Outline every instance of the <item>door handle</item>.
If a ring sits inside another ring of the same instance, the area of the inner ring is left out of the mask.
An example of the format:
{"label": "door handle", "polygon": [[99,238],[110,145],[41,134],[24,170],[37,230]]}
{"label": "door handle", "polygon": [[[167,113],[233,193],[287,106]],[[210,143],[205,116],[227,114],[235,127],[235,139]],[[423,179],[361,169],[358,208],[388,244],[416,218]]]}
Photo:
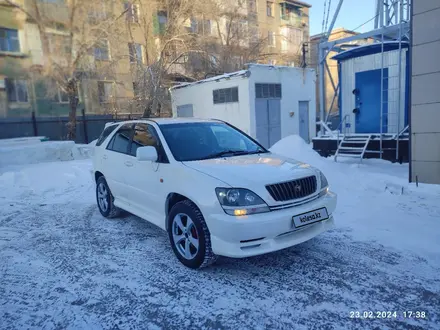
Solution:
{"label": "door handle", "polygon": [[133,163],[129,161],[125,161],[125,163],[124,164],[128,167],[132,167],[133,165]]}
{"label": "door handle", "polygon": [[102,157],[102,159],[105,159],[103,160],[107,159],[107,155],[104,154]]}

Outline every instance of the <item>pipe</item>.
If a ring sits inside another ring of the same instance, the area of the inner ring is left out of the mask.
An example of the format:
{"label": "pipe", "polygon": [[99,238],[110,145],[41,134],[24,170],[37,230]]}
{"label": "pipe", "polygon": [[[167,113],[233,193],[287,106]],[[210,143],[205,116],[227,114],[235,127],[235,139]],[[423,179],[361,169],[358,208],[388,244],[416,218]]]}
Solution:
{"label": "pipe", "polygon": [[400,122],[401,103],[402,91],[401,85],[402,73],[402,42],[401,44],[402,38],[402,34],[403,12],[404,14],[403,8],[403,4],[404,0],[399,0],[400,7],[399,10],[399,18],[400,22],[399,35],[399,41],[398,74],[398,103],[397,110],[398,108],[397,117],[397,128],[396,151],[396,160],[400,159],[399,158],[399,154]]}
{"label": "pipe", "polygon": [[[324,61],[326,60],[325,53],[325,49],[320,47],[319,48],[319,82],[320,104],[320,120],[323,121],[325,117],[326,94],[325,91],[325,63]],[[324,128],[321,124],[321,133],[323,136],[324,132]]]}
{"label": "pipe", "polygon": [[380,114],[380,159],[384,158],[383,157],[382,143],[383,141],[383,102],[384,90],[383,92],[384,86],[384,81],[383,83],[384,75],[384,71],[383,73],[384,65],[384,35],[382,31],[381,40],[381,90],[381,94],[380,101],[381,99]]}

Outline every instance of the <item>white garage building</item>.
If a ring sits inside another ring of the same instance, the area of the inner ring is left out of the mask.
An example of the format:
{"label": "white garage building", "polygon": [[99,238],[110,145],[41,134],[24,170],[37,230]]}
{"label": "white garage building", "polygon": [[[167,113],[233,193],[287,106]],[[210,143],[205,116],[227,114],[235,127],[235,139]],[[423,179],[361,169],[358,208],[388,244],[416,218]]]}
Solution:
{"label": "white garage building", "polygon": [[316,74],[313,69],[250,64],[246,70],[236,72],[210,78],[192,83],[182,84],[171,88],[172,107],[174,117],[214,118],[226,121],[242,130],[258,140],[264,147],[270,147],[282,138],[294,134],[299,135],[308,142],[316,135],[316,91],[315,86]]}

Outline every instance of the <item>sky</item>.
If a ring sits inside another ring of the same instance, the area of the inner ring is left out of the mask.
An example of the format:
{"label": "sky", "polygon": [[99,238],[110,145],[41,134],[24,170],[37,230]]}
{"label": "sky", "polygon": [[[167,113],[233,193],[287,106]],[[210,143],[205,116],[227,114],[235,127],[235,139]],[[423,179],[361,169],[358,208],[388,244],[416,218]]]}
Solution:
{"label": "sky", "polygon": [[[375,13],[375,0],[344,0],[334,28],[343,27],[350,30],[353,30],[374,17]],[[330,25],[335,10],[339,2],[339,0],[303,0],[313,6],[310,9],[310,31],[311,35],[322,33],[322,26],[324,10],[324,2],[329,3],[327,2],[331,1],[330,14],[328,25]],[[355,31],[358,32],[365,32],[374,28],[374,19],[372,21]]]}

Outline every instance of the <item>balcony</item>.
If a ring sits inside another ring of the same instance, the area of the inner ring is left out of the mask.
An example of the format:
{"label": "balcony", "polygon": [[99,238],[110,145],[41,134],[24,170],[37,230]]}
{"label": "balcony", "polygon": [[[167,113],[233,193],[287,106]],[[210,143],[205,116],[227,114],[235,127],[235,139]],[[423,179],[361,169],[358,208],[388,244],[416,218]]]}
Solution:
{"label": "balcony", "polygon": [[283,26],[287,25],[292,27],[299,28],[303,28],[304,25],[303,22],[302,18],[295,15],[281,15],[281,20],[280,25]]}

